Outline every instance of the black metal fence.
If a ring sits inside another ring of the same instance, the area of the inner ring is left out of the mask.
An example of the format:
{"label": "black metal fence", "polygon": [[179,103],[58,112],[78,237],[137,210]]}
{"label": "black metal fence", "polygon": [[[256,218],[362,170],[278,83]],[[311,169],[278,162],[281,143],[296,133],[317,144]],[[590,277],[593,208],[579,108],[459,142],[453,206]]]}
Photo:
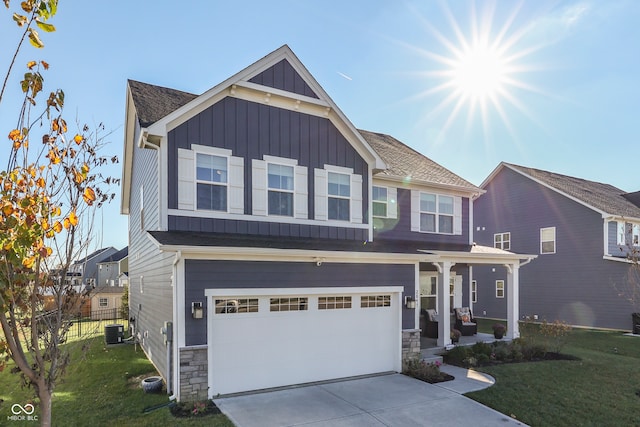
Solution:
{"label": "black metal fence", "polygon": [[105,326],[115,324],[122,324],[125,332],[128,331],[129,325],[128,317],[123,314],[121,309],[109,308],[111,309],[95,310],[91,311],[90,316],[83,316],[79,314],[70,320],[70,326],[66,336],[67,339],[80,338],[89,338],[105,334]]}

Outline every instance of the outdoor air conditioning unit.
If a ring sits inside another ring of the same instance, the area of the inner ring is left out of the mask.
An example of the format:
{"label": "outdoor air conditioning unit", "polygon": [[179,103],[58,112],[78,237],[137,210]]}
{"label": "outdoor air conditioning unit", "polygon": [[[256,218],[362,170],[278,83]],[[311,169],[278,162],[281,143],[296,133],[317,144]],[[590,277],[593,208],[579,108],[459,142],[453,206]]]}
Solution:
{"label": "outdoor air conditioning unit", "polygon": [[105,344],[118,344],[123,342],[124,336],[124,325],[120,324],[105,325]]}

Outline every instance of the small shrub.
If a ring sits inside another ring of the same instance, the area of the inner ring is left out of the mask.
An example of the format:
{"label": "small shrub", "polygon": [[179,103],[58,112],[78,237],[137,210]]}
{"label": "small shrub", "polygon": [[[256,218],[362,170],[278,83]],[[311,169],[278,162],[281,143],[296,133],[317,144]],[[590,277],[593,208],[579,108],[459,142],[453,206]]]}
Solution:
{"label": "small shrub", "polygon": [[454,365],[461,365],[468,356],[469,352],[466,347],[462,346],[457,346],[451,350],[446,353],[444,357],[447,363]]}
{"label": "small shrub", "polygon": [[441,363],[437,361],[433,363],[428,363],[418,358],[416,358],[406,361],[405,374],[429,383],[435,383],[445,381],[449,379],[447,374],[443,373],[440,369]]}
{"label": "small shrub", "polygon": [[548,349],[554,352],[559,353],[566,343],[568,336],[572,329],[565,321],[556,320],[550,323],[544,320],[540,327],[540,333],[543,338],[544,336]]}
{"label": "small shrub", "polygon": [[478,342],[471,347],[471,351],[476,355],[484,355],[488,357],[492,354],[493,350],[491,345],[483,342]]}
{"label": "small shrub", "polygon": [[221,412],[212,400],[205,400],[207,401],[185,402],[179,402],[170,408],[170,411],[173,416],[181,418],[190,417],[200,417],[213,414],[220,414]]}
{"label": "small shrub", "polygon": [[499,344],[494,346],[492,355],[494,360],[501,361],[505,361],[513,359],[513,348],[512,348],[504,343],[497,343]]}
{"label": "small shrub", "polygon": [[477,362],[477,366],[482,366],[488,364],[488,363],[490,360],[490,355],[489,355],[482,353],[481,354],[477,354],[477,358],[476,356]]}
{"label": "small shrub", "polygon": [[471,355],[463,360],[463,366],[466,367],[477,367],[478,365],[478,360],[475,356]]}

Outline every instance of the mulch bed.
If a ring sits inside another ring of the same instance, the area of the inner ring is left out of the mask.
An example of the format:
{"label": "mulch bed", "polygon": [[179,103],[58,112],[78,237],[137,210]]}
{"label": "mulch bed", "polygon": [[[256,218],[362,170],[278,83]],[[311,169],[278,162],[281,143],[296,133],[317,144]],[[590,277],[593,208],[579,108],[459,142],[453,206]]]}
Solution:
{"label": "mulch bed", "polygon": [[[220,414],[221,412],[219,408],[215,404],[212,400],[208,400],[205,402],[180,402],[170,408],[171,414],[175,417],[181,418],[194,417],[201,417],[216,414]],[[204,408],[198,406],[198,410],[194,410],[198,404],[205,404]]]}

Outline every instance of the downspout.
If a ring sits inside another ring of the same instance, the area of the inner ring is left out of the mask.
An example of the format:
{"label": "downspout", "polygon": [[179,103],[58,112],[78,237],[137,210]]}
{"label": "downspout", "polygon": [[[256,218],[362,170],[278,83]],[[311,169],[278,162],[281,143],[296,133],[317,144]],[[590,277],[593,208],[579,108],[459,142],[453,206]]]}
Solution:
{"label": "downspout", "polygon": [[[173,369],[171,362],[175,362],[178,358],[177,354],[174,354],[174,332],[169,335],[172,338],[167,340],[167,369],[171,371],[167,378],[167,392],[171,393],[170,400],[173,400],[177,398],[175,391],[173,389],[177,375],[177,368],[180,363],[173,363]],[[173,332],[179,329],[177,321],[178,320],[177,311],[177,288],[176,284],[178,271],[177,266],[182,257],[181,251],[177,251],[172,264],[172,273],[171,282],[173,289],[173,322],[172,326]]]}

